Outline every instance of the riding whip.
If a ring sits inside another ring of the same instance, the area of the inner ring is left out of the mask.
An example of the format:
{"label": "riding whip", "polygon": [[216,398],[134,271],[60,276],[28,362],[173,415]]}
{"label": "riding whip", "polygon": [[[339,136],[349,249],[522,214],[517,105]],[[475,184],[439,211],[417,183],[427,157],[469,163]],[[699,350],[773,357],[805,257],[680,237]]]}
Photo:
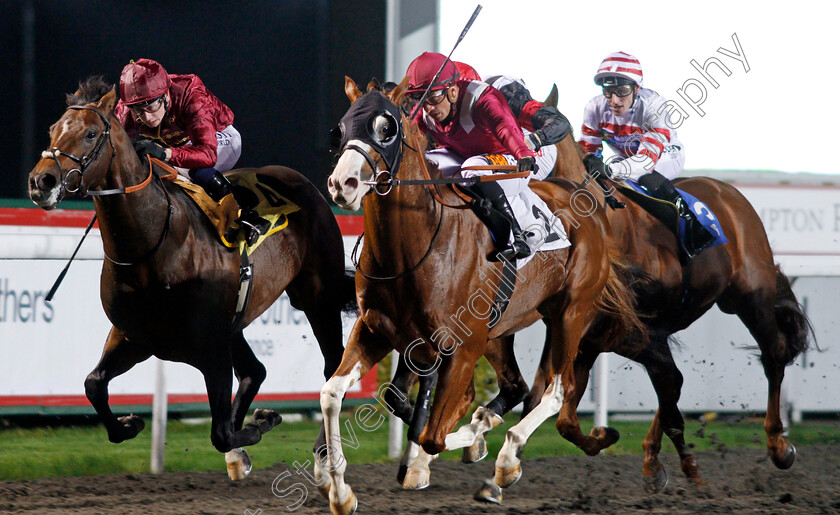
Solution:
{"label": "riding whip", "polygon": [[50,302],[59,286],[63,280],[71,264],[82,244],[95,222],[97,217],[94,215],[86,229],[76,248],[69,259],[67,264],[61,272],[45,298],[45,302]]}
{"label": "riding whip", "polygon": [[420,100],[412,111],[411,115],[408,119],[413,120],[419,108],[420,108],[430,92],[432,86],[438,79],[446,64],[450,62],[450,58],[454,51],[463,39],[477,17],[482,7],[479,3],[475,9],[456,42],[427,88]]}

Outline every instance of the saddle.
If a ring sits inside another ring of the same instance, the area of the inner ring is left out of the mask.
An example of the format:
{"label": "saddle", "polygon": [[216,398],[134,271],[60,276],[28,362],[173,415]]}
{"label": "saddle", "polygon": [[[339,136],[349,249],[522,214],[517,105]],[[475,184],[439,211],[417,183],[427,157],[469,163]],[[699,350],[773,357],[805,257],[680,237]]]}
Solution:
{"label": "saddle", "polygon": [[[254,172],[237,173],[227,176],[233,185],[234,195],[228,195],[217,202],[210,198],[203,188],[181,177],[174,168],[167,164],[155,159],[155,165],[169,173],[164,179],[170,180],[185,191],[206,216],[215,229],[221,243],[230,248],[238,248],[240,253],[249,255],[269,236],[287,227],[289,222],[287,215],[302,209],[278,192],[277,178]],[[270,229],[249,247],[238,230],[239,207],[251,208],[270,223]],[[229,242],[225,235],[236,234],[236,238]]]}
{"label": "saddle", "polygon": [[705,204],[693,196],[682,190],[677,189],[678,194],[682,197],[685,209],[690,210],[693,216],[681,216],[680,210],[674,203],[651,196],[637,184],[631,182],[615,183],[620,192],[637,204],[666,226],[677,238],[681,252],[680,259],[684,262],[697,256],[701,251],[727,242],[717,217]]}

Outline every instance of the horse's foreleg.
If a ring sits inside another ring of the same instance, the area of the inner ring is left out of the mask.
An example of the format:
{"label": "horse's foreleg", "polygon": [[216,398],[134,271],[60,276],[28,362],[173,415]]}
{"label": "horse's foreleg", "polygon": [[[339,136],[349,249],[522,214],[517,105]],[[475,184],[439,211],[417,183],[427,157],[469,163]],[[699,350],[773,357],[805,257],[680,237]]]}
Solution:
{"label": "horse's foreleg", "polygon": [[[477,360],[483,353],[484,349],[470,349],[468,343],[457,349],[448,359],[444,360],[440,372],[440,376],[427,424],[419,438],[419,443],[428,454],[434,455],[448,449],[450,444],[455,448],[464,447],[463,443],[457,441],[454,434],[449,434],[456,424],[466,413],[474,397],[473,377]],[[466,445],[472,444],[468,441]]]}
{"label": "horse's foreleg", "polygon": [[320,401],[328,441],[324,446],[323,452],[318,452],[316,458],[325,460],[319,466],[330,475],[329,503],[332,514],[352,514],[357,508],[357,500],[350,487],[344,480],[346,462],[343,453],[339,416],[343,398],[348,389],[369,371],[372,366],[382,360],[393,347],[382,335],[372,333],[361,317],[356,322],[350,335],[341,363],[336,371],[321,390]]}
{"label": "horse's foreleg", "polygon": [[400,357],[398,360],[397,369],[391,383],[392,388],[388,388],[385,392],[383,400],[393,415],[398,417],[405,423],[411,425],[413,416],[413,409],[408,399],[408,391],[419,378],[409,367],[404,359]]}
{"label": "horse's foreleg", "polygon": [[428,420],[429,408],[432,392],[436,385],[438,377],[437,371],[427,375],[419,376],[419,388],[414,410],[408,428],[406,449],[403,455],[398,472],[397,479],[405,489],[423,489],[429,485],[430,477],[429,464],[438,456],[426,454],[419,446],[419,437]]}
{"label": "horse's foreleg", "polygon": [[105,426],[108,433],[109,440],[114,443],[118,443],[136,436],[144,427],[144,421],[134,414],[117,418],[110,409],[109,402],[108,384],[114,378],[129,370],[136,364],[149,358],[151,354],[148,350],[138,344],[126,340],[120,331],[113,327],[110,331],[100,360],[96,367],[87,377],[84,383],[86,395]]}
{"label": "horse's foreleg", "polygon": [[661,441],[663,433],[671,439],[680,457],[681,468],[688,479],[698,485],[705,485],[704,481],[699,477],[697,464],[694,456],[689,450],[684,437],[684,421],[677,405],[680,396],[683,379],[673,360],[666,338],[652,338],[647,348],[632,358],[643,365],[649,376],[658,398],[659,407],[643,445],[645,455],[643,473],[647,491],[658,492],[663,490],[667,484],[668,476],[658,457],[661,447]]}
{"label": "horse's foreleg", "polygon": [[596,455],[602,450],[614,444],[619,438],[619,434],[615,429],[608,427],[593,427],[589,435],[584,435],[580,428],[577,413],[577,409],[585,391],[589,378],[590,372],[599,353],[588,347],[581,350],[575,359],[574,366],[575,387],[573,392],[567,392],[557,425],[558,430],[564,438],[578,447],[588,455]]}
{"label": "horse's foreleg", "polygon": [[475,435],[473,443],[464,450],[462,457],[463,463],[471,463],[479,461],[487,456],[487,446],[484,436],[492,429],[503,423],[503,415],[521,402],[528,392],[528,387],[521,373],[513,349],[514,336],[490,340],[484,356],[495,370],[499,387],[499,394],[484,407],[479,407],[474,414],[470,424],[459,429],[458,433],[465,431],[472,431]]}

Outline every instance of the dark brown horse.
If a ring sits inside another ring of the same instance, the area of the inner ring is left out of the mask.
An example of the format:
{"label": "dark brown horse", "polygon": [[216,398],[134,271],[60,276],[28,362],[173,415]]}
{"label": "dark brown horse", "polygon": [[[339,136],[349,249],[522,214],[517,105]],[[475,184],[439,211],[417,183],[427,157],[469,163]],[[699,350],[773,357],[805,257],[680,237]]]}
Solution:
{"label": "dark brown horse", "polygon": [[[739,191],[731,185],[710,178],[696,177],[675,180],[675,185],[701,200],[718,218],[729,242],[706,250],[682,266],[676,237],[664,225],[618,189],[614,194],[627,208],[606,211],[614,237],[634,272],[638,308],[649,335],[649,342],[641,352],[616,352],[642,364],[650,377],[659,401],[659,408],[643,445],[645,454],[643,472],[648,490],[659,491],[667,484],[667,474],[658,458],[663,433],[669,436],[680,456],[682,470],[692,483],[703,484],[695,459],[685,442],[683,418],[677,406],[683,379],[673,360],[668,342],[671,334],[686,328],[715,304],[725,313],[738,315],[758,344],[769,391],[764,426],[769,454],[774,464],[781,469],[789,468],[795,460],[795,447],[784,435],[780,414],[780,391],[785,369],[808,345],[810,323],[792,291],[790,282],[775,263],[762,223],[754,209]],[[578,383],[585,385],[597,354],[605,351],[595,339],[586,338],[574,366]],[[550,379],[548,350],[545,350],[533,389],[525,403],[525,414],[537,404]],[[578,158],[568,166],[555,168],[555,175],[579,182],[585,181],[586,169]],[[593,194],[603,199],[605,190],[592,179],[587,186]],[[578,403],[583,392],[581,387],[572,401]],[[607,190],[611,191],[617,184],[607,181]]]}
{"label": "dark brown horse", "polygon": [[[438,371],[438,380],[427,424],[417,440],[430,456],[463,443],[449,433],[470,406],[473,371],[477,360],[485,353],[488,339],[509,335],[543,317],[553,319],[551,339],[551,392],[521,428],[512,428],[497,462],[497,476],[505,485],[514,482],[520,473],[518,456],[535,424],[559,411],[562,399],[576,390],[573,363],[581,336],[599,320],[614,333],[613,341],[639,326],[630,295],[617,273],[618,253],[610,244],[606,219],[601,211],[580,220],[578,225],[565,224],[572,246],[543,253],[519,271],[521,280],[501,316],[491,300],[499,283],[493,270],[502,266],[485,258],[493,247],[490,236],[472,212],[444,207],[463,203],[451,190],[438,192],[422,186],[397,186],[387,195],[368,195],[374,175],[386,161],[390,173],[402,180],[423,180],[440,174],[424,160],[425,138],[396,108],[404,93],[405,82],[385,96],[371,84],[364,95],[348,77],[344,89],[352,103],[353,123],[348,126],[339,160],[327,183],[334,200],[342,207],[356,209],[364,203],[365,242],[358,265],[365,275],[357,277],[357,295],[361,313],[351,333],[341,364],[322,390],[321,403],[329,437],[326,468],[331,480],[329,499],[333,513],[351,513],[356,507],[355,495],[344,481],[345,464],[338,416],[344,392],[393,349],[397,349],[421,376]],[[569,212],[570,199],[576,188],[568,181],[537,182],[533,187],[554,213]],[[398,144],[402,164],[374,149],[371,141],[383,148]],[[562,414],[563,423],[577,423],[566,413]]]}
{"label": "dark brown horse", "polygon": [[[243,337],[243,329],[286,291],[293,306],[305,312],[325,358],[324,377],[330,377],[338,365],[343,351],[341,316],[343,301],[353,297],[352,278],[345,277],[343,244],[337,223],[325,199],[305,177],[290,169],[278,166],[249,170],[273,178],[282,194],[302,208],[289,216],[288,227],[267,239],[249,256],[254,268],[251,298],[236,327],[232,326],[240,281],[240,257],[237,251],[224,247],[206,217],[179,187],[161,181],[145,162],[139,160],[126,133],[113,114],[117,96],[112,87],[97,79],[88,79],[68,101],[69,108],[50,129],[50,147],[29,175],[30,198],[43,209],[53,209],[71,187],[92,194],[105,252],[100,288],[103,307],[113,325],[98,365],[85,380],[85,392],[107,429],[109,440],[116,443],[135,437],[145,424],[135,415],[115,417],[108,404],[108,382],[151,356],[192,365],[204,375],[212,417],[211,443],[221,452],[254,444],[281,419],[272,410],[256,410],[253,422],[243,426],[248,409],[267,373]],[[232,404],[232,369],[240,383]]]}

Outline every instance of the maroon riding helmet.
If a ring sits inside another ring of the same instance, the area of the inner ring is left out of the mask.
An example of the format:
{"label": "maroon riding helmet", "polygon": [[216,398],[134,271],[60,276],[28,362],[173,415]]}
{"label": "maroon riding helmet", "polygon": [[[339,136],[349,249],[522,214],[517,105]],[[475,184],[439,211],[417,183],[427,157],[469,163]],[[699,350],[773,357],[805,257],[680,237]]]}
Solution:
{"label": "maroon riding helmet", "polygon": [[447,62],[438,78],[432,86],[431,91],[441,90],[446,88],[453,82],[459,78],[459,74],[455,64],[451,60],[447,61],[447,57],[442,54],[433,52],[425,52],[412,61],[407,70],[406,74],[409,78],[408,94],[416,93],[425,91],[445,61]]}
{"label": "maroon riding helmet", "polygon": [[153,60],[143,58],[136,61],[132,61],[123,68],[119,84],[120,96],[124,103],[128,105],[140,104],[157,98],[167,93],[170,85],[169,75],[159,63]]}

